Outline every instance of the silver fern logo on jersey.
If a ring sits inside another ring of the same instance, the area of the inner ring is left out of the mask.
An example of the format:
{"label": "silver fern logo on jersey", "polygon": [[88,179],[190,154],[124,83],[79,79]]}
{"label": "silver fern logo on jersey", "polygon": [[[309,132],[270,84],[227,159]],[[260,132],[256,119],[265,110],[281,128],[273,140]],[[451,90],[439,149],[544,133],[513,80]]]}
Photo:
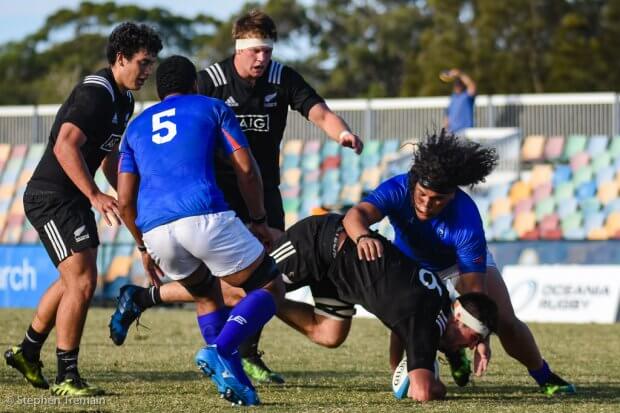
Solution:
{"label": "silver fern logo on jersey", "polygon": [[277,96],[277,92],[274,92],[274,93],[267,95],[264,98],[264,107],[266,108],[271,107],[275,107],[277,106],[277,102],[276,98]]}

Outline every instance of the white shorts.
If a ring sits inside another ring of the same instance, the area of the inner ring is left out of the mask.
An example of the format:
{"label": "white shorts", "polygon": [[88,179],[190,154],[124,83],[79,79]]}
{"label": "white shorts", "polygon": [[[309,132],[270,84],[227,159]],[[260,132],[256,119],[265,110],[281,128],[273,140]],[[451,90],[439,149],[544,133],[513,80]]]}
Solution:
{"label": "white shorts", "polygon": [[223,277],[240,271],[246,268],[256,261],[263,252],[263,246],[237,217],[234,211],[223,212],[183,218],[157,227],[143,234],[143,239],[149,253],[167,276],[174,280],[180,280],[190,276],[203,262],[215,277]]}

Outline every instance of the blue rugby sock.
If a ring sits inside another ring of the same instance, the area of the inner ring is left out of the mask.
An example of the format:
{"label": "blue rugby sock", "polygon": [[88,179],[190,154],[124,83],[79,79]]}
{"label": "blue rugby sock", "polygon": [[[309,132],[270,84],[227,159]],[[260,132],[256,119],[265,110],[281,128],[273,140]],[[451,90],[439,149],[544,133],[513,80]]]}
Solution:
{"label": "blue rugby sock", "polygon": [[231,308],[227,307],[223,307],[215,311],[207,314],[197,316],[197,320],[199,328],[206,344],[213,344],[220,333],[229,316]]}
{"label": "blue rugby sock", "polygon": [[544,385],[549,379],[550,375],[551,375],[551,371],[546,361],[544,359],[542,367],[536,370],[529,370],[529,374],[533,377],[540,386]]}
{"label": "blue rugby sock", "polygon": [[270,293],[262,289],[251,291],[251,292],[234,307],[231,311],[227,321],[221,331],[214,343],[218,346],[218,351],[221,355],[230,356],[246,338],[254,333],[271,319],[276,311],[275,301]]}

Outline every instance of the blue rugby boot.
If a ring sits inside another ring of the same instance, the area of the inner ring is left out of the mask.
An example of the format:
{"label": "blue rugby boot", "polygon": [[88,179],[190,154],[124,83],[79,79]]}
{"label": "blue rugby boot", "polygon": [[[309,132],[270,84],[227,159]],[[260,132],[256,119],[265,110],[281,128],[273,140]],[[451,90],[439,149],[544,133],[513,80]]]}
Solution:
{"label": "blue rugby boot", "polygon": [[121,287],[119,296],[117,300],[117,304],[116,309],[111,318],[109,325],[110,337],[114,343],[119,346],[123,344],[127,336],[129,328],[134,321],[139,319],[140,316],[143,311],[135,302],[133,298],[136,293],[144,287],[132,285],[126,285]]}
{"label": "blue rugby boot", "polygon": [[217,350],[217,345],[208,345],[200,350],[196,357],[196,362],[204,373],[209,376],[216,385],[219,393],[224,395],[223,397],[234,404],[244,405],[248,406],[255,405],[259,405],[260,401],[257,393],[244,373],[239,356],[237,351],[230,357],[223,357]]}

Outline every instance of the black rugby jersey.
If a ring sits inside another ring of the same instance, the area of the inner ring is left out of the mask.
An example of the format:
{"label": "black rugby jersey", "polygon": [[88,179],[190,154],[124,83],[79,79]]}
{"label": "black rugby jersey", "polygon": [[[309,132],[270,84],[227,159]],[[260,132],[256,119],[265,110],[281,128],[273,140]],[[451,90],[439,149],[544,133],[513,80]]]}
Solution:
{"label": "black rugby jersey", "polygon": [[[239,76],[234,66],[233,56],[198,72],[198,91],[202,94],[223,100],[235,113],[243,131],[248,139],[251,150],[259,166],[265,188],[274,188],[280,184],[279,159],[280,144],[285,129],[289,106],[307,118],[309,111],[314,105],[324,101],[313,88],[308,85],[300,74],[289,67],[272,60],[262,76],[253,85]],[[216,159],[216,173],[221,186],[236,185],[236,178],[228,157],[219,155]]]}
{"label": "black rugby jersey", "polygon": [[384,249],[382,258],[372,261],[359,260],[355,243],[347,238],[333,259],[335,233],[342,216],[329,214],[323,216],[307,218],[292,226],[277,243],[272,254],[280,271],[287,277],[285,281],[293,283],[297,288],[303,285],[312,285],[325,278],[330,280],[336,290],[338,299],[349,303],[360,304],[396,333],[406,345],[408,369],[424,368],[432,370],[441,337],[444,332],[451,313],[451,302],[447,289],[438,277],[407,257],[385,238],[378,236],[382,241]]}
{"label": "black rugby jersey", "polygon": [[68,122],[77,126],[87,138],[85,143],[80,147],[80,151],[92,176],[100,166],[105,156],[109,154],[120,141],[123,133],[134,109],[134,102],[131,92],[121,93],[116,84],[111,69],[107,68],[98,71],[94,75],[86,76],[80,83],[76,85],[67,99],[62,105],[57,114],[51,130],[47,147],[28,184],[28,188],[32,190],[42,190],[58,192],[69,195],[77,195],[81,193],[64,171],[53,152],[59,131],[63,123]]}

